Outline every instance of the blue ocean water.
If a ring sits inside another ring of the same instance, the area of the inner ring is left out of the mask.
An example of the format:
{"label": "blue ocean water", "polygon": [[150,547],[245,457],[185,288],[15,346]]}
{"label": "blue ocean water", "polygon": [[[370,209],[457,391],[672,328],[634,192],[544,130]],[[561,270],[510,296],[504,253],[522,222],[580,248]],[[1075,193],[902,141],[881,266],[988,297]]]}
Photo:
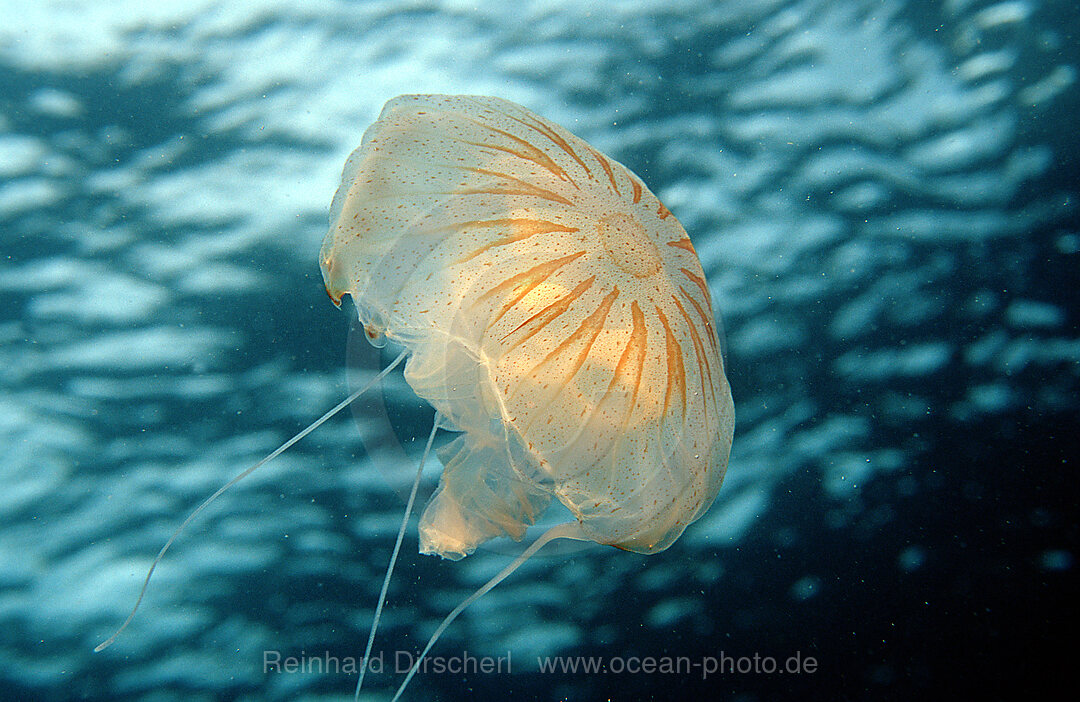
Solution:
{"label": "blue ocean water", "polygon": [[[1080,260],[1077,7],[1058,0],[883,2],[879,0],[560,2],[200,2],[0,3],[0,511],[0,697],[11,699],[350,699],[356,676],[327,667],[360,656],[415,461],[432,417],[396,375],[381,395],[320,430],[201,514],[161,563],[139,615],[111,649],[91,653],[126,617],[151,560],[169,534],[203,498],[331,406],[383,362],[325,297],[316,257],[343,161],[389,97],[415,92],[495,94],[518,102],[568,128],[636,171],[686,226],[700,254],[725,327],[737,425],[728,479],[715,506],[669,550],[650,558],[603,548],[557,550],[527,565],[454,622],[435,653],[509,660],[499,671],[430,672],[413,681],[409,698],[688,699],[701,693],[739,700],[1007,697],[1015,689],[1034,696],[1070,669],[1069,649],[1058,643],[1077,628],[1077,421],[1080,417]],[[508,561],[513,548],[488,548],[456,564],[419,556],[410,530],[377,643],[385,664],[364,693],[380,700],[397,684],[396,653],[417,651],[446,612]],[[601,663],[600,671],[540,670],[547,656]],[[302,664],[292,673],[266,666],[278,656]],[[797,657],[802,673],[772,671]]]}

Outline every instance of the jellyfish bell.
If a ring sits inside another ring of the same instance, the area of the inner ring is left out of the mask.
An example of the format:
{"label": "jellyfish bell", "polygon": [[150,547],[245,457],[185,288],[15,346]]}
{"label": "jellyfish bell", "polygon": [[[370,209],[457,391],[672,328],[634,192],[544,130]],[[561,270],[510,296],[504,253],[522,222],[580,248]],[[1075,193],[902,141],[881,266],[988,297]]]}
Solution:
{"label": "jellyfish bell", "polygon": [[[490,97],[408,95],[390,100],[346,164],[319,259],[327,292],[336,305],[350,294],[363,327],[406,347],[405,377],[416,394],[432,404],[446,425],[463,433],[439,453],[446,468],[420,520],[420,551],[458,560],[496,536],[519,539],[556,497],[575,518],[551,529],[522,555],[526,557],[552,538],[585,539],[648,555],[666,549],[712,504],[724,478],[735,419],[707,284],[693,245],[679,222],[633,173],[560,127],[508,101]],[[488,587],[522,562],[520,557]]]}
{"label": "jellyfish bell", "polygon": [[591,540],[647,554],[665,549],[711,504],[722,482],[732,433],[733,413],[704,275],[686,231],[635,175],[561,128],[516,105],[497,98],[462,96],[403,96],[390,101],[347,162],[320,257],[327,292],[337,304],[349,293],[362,323],[409,349],[404,378],[451,424],[465,432],[448,451],[441,485],[421,520],[422,551],[458,559],[495,536],[519,537],[554,495],[566,504]]}

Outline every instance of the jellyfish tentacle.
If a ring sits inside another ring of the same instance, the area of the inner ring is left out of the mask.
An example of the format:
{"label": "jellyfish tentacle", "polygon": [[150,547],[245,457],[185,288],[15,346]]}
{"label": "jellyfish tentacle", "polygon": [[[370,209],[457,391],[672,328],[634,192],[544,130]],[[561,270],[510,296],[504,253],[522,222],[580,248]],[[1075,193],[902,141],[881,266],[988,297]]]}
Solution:
{"label": "jellyfish tentacle", "polygon": [[373,620],[362,661],[360,673],[354,695],[354,701],[359,699],[360,694],[367,670],[367,666],[380,620],[391,578],[414,504],[424,465],[430,453],[435,435],[441,425],[440,416],[436,413],[424,452],[419,462],[415,478],[409,495],[400,527],[383,582]]}
{"label": "jellyfish tentacle", "polygon": [[134,618],[146,593],[152,576],[157,566],[173,543],[190,523],[222,494],[252,473],[281,454],[349,405],[377,383],[404,360],[409,350],[405,350],[396,359],[365,385],[294,436],[265,457],[230,480],[196,507],[175,530],[160,550],[150,566],[132,610],[118,629],[107,639],[94,648],[94,652],[99,652],[112,645]]}
{"label": "jellyfish tentacle", "polygon": [[426,656],[440,637],[448,627],[465,609],[508,577],[545,545],[551,541],[558,538],[586,541],[592,540],[583,531],[579,522],[573,521],[554,525],[540,536],[526,549],[509,564],[463,601],[447,615],[435,631],[407,674],[391,701],[397,702],[411,680],[415,675]]}

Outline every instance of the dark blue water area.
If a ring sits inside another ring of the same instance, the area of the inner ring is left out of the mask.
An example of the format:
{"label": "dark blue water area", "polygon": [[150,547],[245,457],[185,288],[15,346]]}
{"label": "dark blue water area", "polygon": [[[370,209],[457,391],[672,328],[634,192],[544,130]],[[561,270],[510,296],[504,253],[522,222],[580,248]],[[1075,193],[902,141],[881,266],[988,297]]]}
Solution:
{"label": "dark blue water area", "polygon": [[[728,476],[715,506],[666,552],[647,557],[600,547],[552,546],[469,609],[442,637],[433,655],[510,661],[510,670],[421,673],[404,699],[1001,699],[1055,694],[1071,671],[1077,581],[1080,388],[1080,226],[1076,8],[1064,2],[770,2],[566,3],[345,3],[327,7],[134,5],[88,11],[48,2],[18,11],[0,33],[0,532],[0,700],[350,700],[356,676],[330,667],[360,656],[412,474],[434,415],[395,372],[382,389],[229,492],[195,521],[164,558],[138,616],[111,649],[91,653],[125,619],[155,552],[200,500],[325,411],[394,355],[367,347],[348,301],[339,312],[326,298],[316,258],[342,162],[387,99],[406,92],[496,93],[557,121],[639,173],[690,231],[723,319],[737,426]],[[391,588],[376,652],[416,652],[443,616],[522,547],[495,543],[456,563],[418,554],[414,516]],[[387,669],[368,678],[363,699],[389,699],[402,673]],[[295,672],[266,669],[276,654],[308,666]],[[433,492],[440,466],[426,468],[420,500]]]}

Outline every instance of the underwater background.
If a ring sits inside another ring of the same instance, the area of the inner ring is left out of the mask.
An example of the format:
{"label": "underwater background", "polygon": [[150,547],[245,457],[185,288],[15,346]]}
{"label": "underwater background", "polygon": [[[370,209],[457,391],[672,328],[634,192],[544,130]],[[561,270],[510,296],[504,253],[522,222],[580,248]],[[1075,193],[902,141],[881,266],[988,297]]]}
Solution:
{"label": "underwater background", "polygon": [[[511,659],[500,671],[419,674],[406,699],[639,700],[914,699],[1032,698],[1074,677],[1080,386],[1080,141],[1077,136],[1080,10],[1065,0],[779,0],[234,2],[1,2],[0,40],[0,700],[350,700],[356,676],[313,666],[360,657],[408,485],[433,416],[395,374],[384,387],[228,492],[194,521],[160,564],[137,618],[109,650],[92,652],[127,617],[154,553],[200,500],[321,414],[393,356],[366,348],[350,302],[339,312],[326,298],[316,258],[342,165],[386,100],[403,92],[476,93],[507,97],[564,126],[635,171],[681,220],[699,251],[725,330],[737,426],[727,481],[714,507],[665,553],[647,557],[597,546],[544,551],[452,624],[433,654]],[[393,582],[378,641],[387,669],[367,678],[364,698],[384,699],[403,676],[392,671],[396,652],[416,652],[450,608],[509,561],[514,548],[496,544],[456,563],[416,554],[415,516]],[[601,663],[599,671],[540,670],[546,656]],[[274,654],[307,664],[292,673],[265,667]],[[814,660],[813,671],[777,672],[793,657]],[[426,470],[422,500],[437,482],[438,465]]]}

